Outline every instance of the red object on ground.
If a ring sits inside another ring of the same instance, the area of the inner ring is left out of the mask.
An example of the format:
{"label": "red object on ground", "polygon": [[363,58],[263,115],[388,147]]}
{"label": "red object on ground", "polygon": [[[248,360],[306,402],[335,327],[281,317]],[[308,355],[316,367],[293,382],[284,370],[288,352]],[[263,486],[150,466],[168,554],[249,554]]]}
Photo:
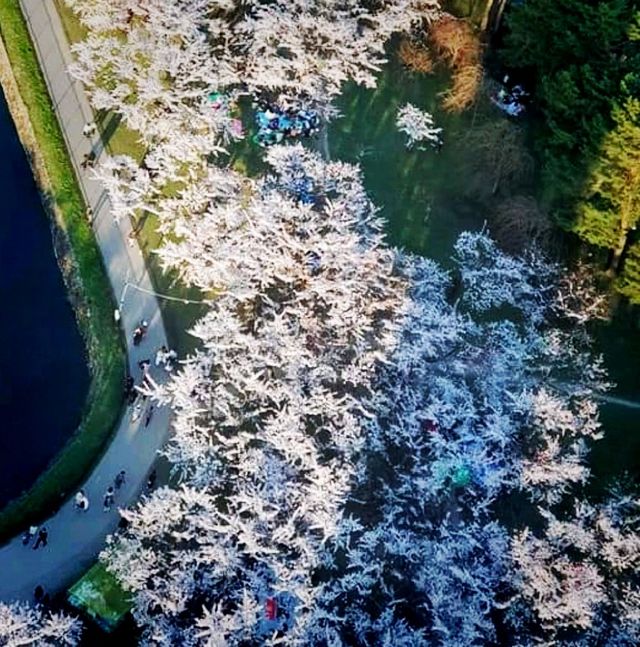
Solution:
{"label": "red object on ground", "polygon": [[265,615],[268,620],[275,620],[276,618],[278,606],[277,608],[277,601],[273,598],[267,598],[265,605]]}
{"label": "red object on ground", "polygon": [[428,419],[427,419],[423,421],[422,426],[424,431],[428,433],[437,433],[438,429],[438,425],[435,421]]}

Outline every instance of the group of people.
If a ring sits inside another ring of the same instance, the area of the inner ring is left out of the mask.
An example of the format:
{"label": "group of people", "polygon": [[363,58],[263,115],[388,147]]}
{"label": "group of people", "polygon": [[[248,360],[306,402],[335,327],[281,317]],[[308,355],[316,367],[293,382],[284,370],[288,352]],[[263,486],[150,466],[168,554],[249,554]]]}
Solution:
{"label": "group of people", "polygon": [[[144,359],[137,362],[142,374],[142,378],[140,384],[136,385],[132,376],[126,376],[124,394],[126,402],[130,405],[135,405],[132,411],[131,422],[136,422],[142,415],[147,403],[146,402],[149,392],[158,388],[158,385],[151,374],[151,363],[150,359]],[[168,349],[166,345],[162,345],[155,354],[155,366],[161,366],[168,372],[173,370],[177,357],[177,353],[173,350]],[[144,428],[149,426],[154,411],[154,407],[151,403],[146,410],[144,421]]]}
{"label": "group of people", "polygon": [[262,101],[257,104],[256,119],[258,130],[253,140],[261,146],[266,146],[280,143],[286,139],[301,137],[308,137],[315,134],[319,131],[320,119],[317,113],[313,110],[298,106],[280,106]]}
{"label": "group of people", "polygon": [[[115,494],[124,484],[126,480],[126,474],[125,470],[121,470],[116,476],[113,482],[113,484],[108,487],[103,498],[103,511],[108,512],[110,511],[115,501]],[[89,500],[84,490],[80,489],[76,494],[74,498],[74,503],[77,510],[85,512],[89,509]]]}
{"label": "group of people", "polygon": [[218,92],[212,92],[207,97],[212,106],[213,109],[225,111],[230,119],[229,124],[229,132],[234,139],[241,139],[244,135],[242,123],[240,119],[233,115],[238,111],[235,102],[231,102],[227,96]]}
{"label": "group of people", "polygon": [[162,345],[156,353],[155,360],[155,366],[162,366],[167,372],[171,372],[173,370],[175,363],[177,359],[177,355],[176,351],[172,349],[168,349],[166,345]]}
{"label": "group of people", "polygon": [[[84,169],[90,168],[94,166],[97,159],[96,153],[92,148],[89,152],[83,156],[83,160],[81,163],[81,167]],[[82,131],[83,135],[87,138],[90,138],[97,133],[97,125],[93,121],[85,124]]]}
{"label": "group of people", "polygon": [[45,526],[38,527],[38,526],[33,525],[23,534],[22,540],[23,546],[29,546],[34,538],[37,538],[32,547],[36,551],[40,546],[45,547],[48,542],[48,532]]}
{"label": "group of people", "polygon": [[525,108],[524,102],[528,96],[522,85],[517,84],[507,90],[507,84],[509,80],[508,75],[503,78],[503,86],[496,94],[491,96],[491,101],[499,108],[511,116],[518,116],[524,112]]}

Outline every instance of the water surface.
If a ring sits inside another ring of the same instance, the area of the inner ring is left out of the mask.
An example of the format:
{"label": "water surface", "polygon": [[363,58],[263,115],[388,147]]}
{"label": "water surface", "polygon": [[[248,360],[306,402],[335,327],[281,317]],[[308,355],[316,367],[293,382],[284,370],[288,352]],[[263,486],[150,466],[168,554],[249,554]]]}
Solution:
{"label": "water surface", "polygon": [[32,485],[78,427],[88,390],[89,378],[84,347],[53,250],[48,218],[44,212],[25,152],[18,138],[3,95],[0,93],[0,397],[0,508]]}

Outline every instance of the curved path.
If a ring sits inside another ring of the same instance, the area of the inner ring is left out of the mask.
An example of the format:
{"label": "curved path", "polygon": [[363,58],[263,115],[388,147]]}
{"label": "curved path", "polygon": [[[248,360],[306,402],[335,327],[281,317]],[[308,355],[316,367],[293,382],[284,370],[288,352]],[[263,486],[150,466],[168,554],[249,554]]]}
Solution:
{"label": "curved path", "polygon": [[[148,427],[144,427],[144,414],[134,423],[129,408],[123,416],[111,444],[83,487],[91,503],[86,513],[75,510],[72,500],[66,502],[54,516],[44,523],[49,533],[48,546],[36,550],[24,546],[19,536],[0,549],[0,600],[9,601],[14,599],[31,600],[35,588],[39,583],[51,594],[69,585],[91,565],[104,544],[105,536],[116,528],[119,518],[117,507],[129,505],[139,496],[158,451],[169,436],[169,410],[164,408],[155,411]],[[116,299],[120,302],[121,322],[126,333],[129,369],[138,382],[140,378],[139,360],[148,357],[153,360],[156,349],[167,341],[156,297],[135,289],[153,290],[143,258],[135,241],[128,238],[131,228],[129,222],[114,223],[108,195],[79,165],[92,145],[96,152],[102,152],[102,143],[95,139],[90,142],[82,133],[83,125],[93,120],[92,112],[81,85],[69,77],[67,70],[71,57],[63,29],[52,0],[20,0],[81,187],[93,211],[93,227]],[[126,472],[126,482],[116,494],[116,502],[111,511],[103,513],[104,492],[123,468]],[[148,334],[138,347],[132,347],[131,332],[142,318],[149,322]],[[152,367],[154,378],[160,383],[165,377],[162,370]]]}

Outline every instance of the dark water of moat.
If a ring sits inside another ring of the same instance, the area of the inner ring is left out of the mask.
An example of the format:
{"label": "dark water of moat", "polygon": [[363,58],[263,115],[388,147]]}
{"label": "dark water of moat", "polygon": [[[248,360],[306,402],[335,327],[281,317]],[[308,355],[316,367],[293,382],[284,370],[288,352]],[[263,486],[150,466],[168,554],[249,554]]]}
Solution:
{"label": "dark water of moat", "polygon": [[80,421],[90,381],[84,347],[54,253],[48,219],[44,212],[25,152],[19,140],[4,98],[0,92],[0,508],[31,486],[75,431]]}

